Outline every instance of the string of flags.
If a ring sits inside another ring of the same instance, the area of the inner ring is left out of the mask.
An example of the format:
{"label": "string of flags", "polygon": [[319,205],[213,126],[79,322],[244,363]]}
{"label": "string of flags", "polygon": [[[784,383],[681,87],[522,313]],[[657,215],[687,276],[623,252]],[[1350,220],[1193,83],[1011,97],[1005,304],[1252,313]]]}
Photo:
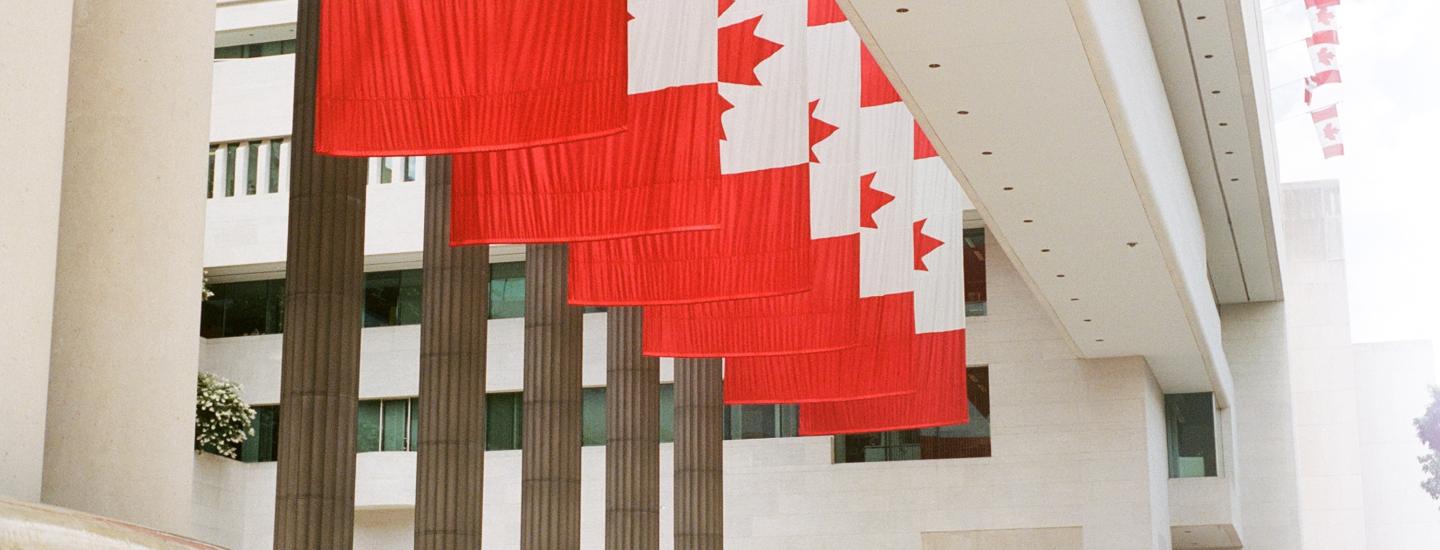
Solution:
{"label": "string of flags", "polygon": [[1304,0],[1312,33],[1306,40],[1313,74],[1305,79],[1304,100],[1309,110],[1322,151],[1323,156],[1327,159],[1344,155],[1344,148],[1338,114],[1342,91],[1342,82],[1338,56],[1340,41],[1337,20],[1337,13],[1341,0]]}

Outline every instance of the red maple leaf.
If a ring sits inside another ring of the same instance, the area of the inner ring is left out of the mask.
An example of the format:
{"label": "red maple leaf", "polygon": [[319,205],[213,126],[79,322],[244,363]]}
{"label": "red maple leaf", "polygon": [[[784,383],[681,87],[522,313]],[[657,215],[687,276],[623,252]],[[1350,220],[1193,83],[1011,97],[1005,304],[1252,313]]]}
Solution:
{"label": "red maple leaf", "polygon": [[1326,26],[1333,26],[1334,14],[1331,13],[1328,6],[1324,6],[1317,9],[1315,16],[1317,21]]}
{"label": "red maple leaf", "polygon": [[820,162],[814,151],[814,146],[827,138],[839,128],[813,116],[820,100],[819,99],[809,102],[809,137],[810,151],[809,162],[816,163]]}
{"label": "red maple leaf", "polygon": [[923,271],[929,271],[923,260],[924,256],[946,243],[923,233],[923,227],[927,220],[926,218],[913,222],[914,270]]}
{"label": "red maple leaf", "polygon": [[1326,139],[1330,141],[1338,141],[1339,137],[1339,129],[1332,124],[1327,123],[1322,131]]}
{"label": "red maple leaf", "polygon": [[757,36],[754,32],[763,15],[752,18],[720,29],[718,35],[718,47],[720,54],[718,73],[720,82],[749,85],[762,85],[755,73],[756,67],[784,46]]}
{"label": "red maple leaf", "polygon": [[1317,54],[1317,59],[1323,64],[1327,66],[1333,66],[1336,55],[1333,51],[1327,48],[1322,48]]}
{"label": "red maple leaf", "polygon": [[719,104],[718,116],[720,116],[721,123],[719,129],[719,139],[723,141],[727,139],[723,126],[724,115],[727,111],[735,107],[733,103],[731,103],[721,94],[717,91],[717,100]]}
{"label": "red maple leaf", "polygon": [[872,188],[873,183],[876,173],[872,172],[861,177],[861,213],[860,226],[867,228],[879,228],[873,216],[881,208],[895,199],[894,195]]}

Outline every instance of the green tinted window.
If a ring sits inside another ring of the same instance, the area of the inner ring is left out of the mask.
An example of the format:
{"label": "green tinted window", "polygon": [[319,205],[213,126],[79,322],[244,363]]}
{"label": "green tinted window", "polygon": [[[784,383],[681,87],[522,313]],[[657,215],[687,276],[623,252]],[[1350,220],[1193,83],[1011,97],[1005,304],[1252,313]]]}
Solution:
{"label": "green tinted window", "polygon": [[275,461],[278,448],[278,406],[253,406],[256,413],[252,426],[254,431],[241,446],[239,457],[242,462],[264,462]]}
{"label": "green tinted window", "polygon": [[283,329],[283,306],[285,281],[281,279],[214,284],[208,285],[213,295],[202,302],[201,337],[212,338],[280,333]]}
{"label": "green tinted window", "polygon": [[1217,453],[1215,430],[1213,393],[1189,393],[1185,394],[1167,394],[1165,400],[1170,478],[1213,477],[1218,476]]}
{"label": "green tinted window", "polygon": [[659,401],[660,411],[659,426],[660,430],[659,441],[664,442],[674,442],[674,416],[675,412],[674,399],[674,388],[673,384],[662,384],[660,387],[660,394]]}
{"label": "green tinted window", "polygon": [[521,448],[522,438],[522,394],[518,392],[488,394],[486,400],[486,450],[515,450]]}
{"label": "green tinted window", "polygon": [[582,446],[605,445],[607,439],[606,398],[605,388],[585,388],[582,392]]}
{"label": "green tinted window", "polygon": [[514,318],[524,317],[525,278],[525,266],[524,262],[491,263],[490,270],[490,319]]}
{"label": "green tinted window", "polygon": [[407,431],[409,425],[408,418],[409,399],[403,399],[399,400],[386,400],[381,403],[383,420],[382,429],[382,445],[381,450],[388,451],[402,451],[409,450],[409,437]]}
{"label": "green tinted window", "polygon": [[380,450],[381,414],[381,402],[376,400],[365,400],[358,403],[357,410],[356,433],[356,452],[371,452]]}

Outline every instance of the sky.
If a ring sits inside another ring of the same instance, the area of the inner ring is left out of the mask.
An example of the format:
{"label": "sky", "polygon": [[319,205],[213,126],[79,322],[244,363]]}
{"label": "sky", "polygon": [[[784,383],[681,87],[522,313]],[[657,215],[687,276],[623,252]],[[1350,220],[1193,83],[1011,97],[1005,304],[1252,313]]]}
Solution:
{"label": "sky", "polygon": [[1298,79],[1312,72],[1303,38],[1310,33],[1303,0],[1262,0],[1277,143],[1280,182],[1338,178],[1340,182],[1353,341],[1358,342],[1429,339],[1437,355],[1436,372],[1440,380],[1440,238],[1440,174],[1434,168],[1440,160],[1440,45],[1434,41],[1434,26],[1440,19],[1440,0],[1344,0],[1337,17],[1340,25],[1340,63],[1345,87],[1339,109],[1346,156],[1330,160],[1322,159],[1313,127],[1302,102],[1303,85]]}

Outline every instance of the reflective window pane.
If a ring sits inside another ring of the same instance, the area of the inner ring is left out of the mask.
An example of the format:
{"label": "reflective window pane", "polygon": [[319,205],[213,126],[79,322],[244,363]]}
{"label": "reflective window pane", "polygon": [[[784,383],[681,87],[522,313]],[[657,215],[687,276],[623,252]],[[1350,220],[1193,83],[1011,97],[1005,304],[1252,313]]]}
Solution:
{"label": "reflective window pane", "polygon": [[486,450],[515,450],[521,448],[522,438],[522,394],[518,392],[487,394],[486,405]]}
{"label": "reflective window pane", "polygon": [[675,411],[674,400],[674,385],[669,383],[660,385],[660,399],[659,397],[660,411],[659,425],[660,431],[659,442],[674,442],[674,415]]}
{"label": "reflective window pane", "polygon": [[381,402],[376,400],[365,400],[359,402],[357,408],[356,435],[356,452],[371,452],[380,450],[381,412]]}
{"label": "reflective window pane", "polygon": [[246,195],[254,195],[257,193],[257,181],[259,169],[260,141],[251,141],[246,144],[246,165],[247,169],[246,178]]}
{"label": "reflective window pane", "polygon": [[280,161],[281,151],[283,140],[278,139],[270,141],[268,158],[269,168],[267,187],[269,193],[279,193]]}
{"label": "reflective window pane", "polygon": [[583,388],[582,393],[582,446],[605,445],[607,438],[606,407],[606,395],[605,388]]}
{"label": "reflective window pane", "polygon": [[524,275],[525,268],[524,262],[491,263],[490,284],[490,310],[489,315],[491,319],[514,318],[520,318],[524,316],[525,280]]}
{"label": "reflective window pane", "polygon": [[381,403],[382,409],[382,451],[403,451],[408,449],[408,398],[398,400],[386,400]]}
{"label": "reflective window pane", "polygon": [[1213,393],[1190,393],[1186,394],[1167,394],[1165,399],[1170,478],[1215,477],[1218,473]]}
{"label": "reflective window pane", "polygon": [[964,256],[966,311],[967,316],[983,316],[987,313],[986,300],[985,245],[985,230],[981,228],[964,230],[965,256]]}

